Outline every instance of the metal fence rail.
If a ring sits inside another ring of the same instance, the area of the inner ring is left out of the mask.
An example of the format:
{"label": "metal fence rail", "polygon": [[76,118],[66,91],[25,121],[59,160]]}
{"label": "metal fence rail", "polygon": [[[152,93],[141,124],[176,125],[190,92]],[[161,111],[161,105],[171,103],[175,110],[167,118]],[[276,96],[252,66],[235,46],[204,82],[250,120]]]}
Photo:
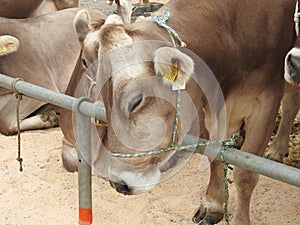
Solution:
{"label": "metal fence rail", "polygon": [[[77,99],[73,97],[53,91],[30,83],[19,80],[15,85],[15,89],[20,93],[32,98],[45,102],[62,107],[68,109],[73,110],[73,105]],[[106,116],[104,108],[94,104],[87,102],[82,102],[79,107],[80,113],[86,116],[95,117],[104,121],[106,121]],[[0,73],[0,86],[8,89],[12,90],[12,87],[14,79],[8,76],[4,75]]]}
{"label": "metal fence rail", "polygon": [[[232,148],[228,148],[224,154],[224,161],[228,163],[260,174],[289,184],[300,187],[300,169],[293,167],[277,162],[252,154],[245,152]],[[209,157],[214,158],[221,160],[221,151],[220,144],[211,144],[206,147],[199,147],[194,151],[197,153],[203,154]],[[205,143],[209,141],[202,139],[189,135],[187,135],[184,140],[184,145],[195,144],[193,143]]]}
{"label": "metal fence rail", "polygon": [[[81,136],[77,141],[79,141],[78,145],[80,149],[79,152],[79,171],[78,175],[79,185],[79,216],[80,224],[91,224],[91,178],[90,180],[91,172],[90,164],[88,161],[91,159],[82,159],[81,154],[90,153],[90,137],[89,135],[90,125],[89,121],[92,116],[103,121],[106,121],[105,109],[98,105],[89,102],[85,99],[79,99],[59,93],[19,80],[19,81],[15,83],[15,89],[22,94],[35,99],[75,111],[76,115],[76,121],[80,124],[77,129]],[[300,169],[298,169],[251,154],[230,148],[223,155],[225,161],[231,164],[287,183],[295,186],[300,187]],[[195,152],[220,160],[220,152],[221,150],[219,145],[210,144],[207,148],[202,147],[198,147]],[[12,90],[14,79],[10,77],[0,74],[0,87]],[[200,138],[188,135],[184,140],[184,145],[192,144],[200,142],[208,142]],[[81,132],[83,128],[85,131]]]}

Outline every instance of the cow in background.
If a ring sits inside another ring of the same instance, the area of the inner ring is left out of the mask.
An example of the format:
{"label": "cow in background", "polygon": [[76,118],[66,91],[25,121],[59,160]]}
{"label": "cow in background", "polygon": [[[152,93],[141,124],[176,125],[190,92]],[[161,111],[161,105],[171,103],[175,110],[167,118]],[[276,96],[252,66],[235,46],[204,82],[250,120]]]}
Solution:
{"label": "cow in background", "polygon": [[[286,94],[282,100],[282,115],[278,130],[274,138],[274,139],[266,153],[266,157],[273,160],[277,161],[282,162],[283,158],[288,155],[289,151],[289,146],[290,132],[292,128],[295,118],[300,108],[300,37],[298,36],[293,48],[289,51],[285,58],[284,71],[284,76],[286,81],[287,81],[285,90]],[[296,22],[296,34],[298,35],[299,31],[297,31],[300,24]],[[297,11],[294,15],[299,17],[299,13]],[[300,21],[297,17],[295,21]]]}
{"label": "cow in background", "polygon": [[[21,78],[25,81],[44,87],[57,92],[65,93],[79,56],[81,48],[73,25],[73,21],[79,9],[66,9],[30,19],[16,19],[0,18],[0,73],[16,78]],[[52,127],[57,120],[56,114],[52,110],[50,114],[44,113],[49,109],[47,103],[42,102],[24,96],[20,104],[20,130],[38,129]],[[16,133],[17,129],[16,122],[16,107],[17,101],[10,90],[0,88],[0,132],[7,135]],[[96,21],[105,15],[93,10],[91,14],[92,21]]]}
{"label": "cow in background", "polygon": [[12,18],[27,18],[51,12],[68,8],[78,7],[78,4],[79,0],[0,0],[0,15],[1,17]]}

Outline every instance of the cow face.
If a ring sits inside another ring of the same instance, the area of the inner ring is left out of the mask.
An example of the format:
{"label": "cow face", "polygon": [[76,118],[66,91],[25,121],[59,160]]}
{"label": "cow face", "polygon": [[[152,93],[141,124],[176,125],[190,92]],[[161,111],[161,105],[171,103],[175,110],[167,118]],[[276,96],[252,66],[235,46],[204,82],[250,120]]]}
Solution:
{"label": "cow face", "polygon": [[[187,55],[172,47],[165,46],[167,43],[136,42],[126,31],[123,25],[107,24],[101,28],[99,35],[100,42],[99,63],[97,78],[103,82],[101,93],[107,113],[107,134],[104,141],[106,149],[120,153],[134,153],[164,149],[170,146],[174,127],[174,122],[176,111],[177,92],[172,90],[171,85],[180,86],[187,82],[194,71],[193,60]],[[155,155],[148,155],[143,157],[123,158],[116,158],[118,162],[109,168],[109,178],[112,186],[118,191],[124,194],[136,194],[151,189],[161,180],[161,168],[174,152],[168,152]],[[181,99],[181,115],[184,120],[179,122],[176,139],[176,143],[180,143],[183,137],[191,127],[196,115],[191,112],[193,108],[188,95],[183,93]]]}

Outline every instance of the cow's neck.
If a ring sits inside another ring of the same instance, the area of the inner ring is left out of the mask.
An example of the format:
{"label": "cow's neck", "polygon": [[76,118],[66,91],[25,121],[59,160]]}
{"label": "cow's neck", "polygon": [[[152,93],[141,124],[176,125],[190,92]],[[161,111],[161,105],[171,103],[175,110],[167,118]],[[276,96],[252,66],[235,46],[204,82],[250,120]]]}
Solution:
{"label": "cow's neck", "polygon": [[167,30],[157,25],[158,24],[154,21],[149,19],[145,19],[143,20],[132,24],[127,27],[129,34],[133,39],[134,41],[145,40],[153,40],[166,41],[171,43],[171,40]]}

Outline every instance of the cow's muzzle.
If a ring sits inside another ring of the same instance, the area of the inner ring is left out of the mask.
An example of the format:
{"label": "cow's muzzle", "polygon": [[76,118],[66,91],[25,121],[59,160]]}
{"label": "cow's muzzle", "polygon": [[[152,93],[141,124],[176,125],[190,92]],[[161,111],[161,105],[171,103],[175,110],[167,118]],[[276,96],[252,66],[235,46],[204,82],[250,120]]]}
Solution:
{"label": "cow's muzzle", "polygon": [[290,54],[287,58],[287,63],[289,76],[289,80],[293,82],[294,84],[299,85],[300,83],[300,56],[296,56],[292,54]]}
{"label": "cow's muzzle", "polygon": [[110,180],[109,182],[110,182],[111,187],[112,187],[118,192],[125,195],[132,195],[133,193],[130,187],[124,182],[123,181],[119,182],[115,182]]}

